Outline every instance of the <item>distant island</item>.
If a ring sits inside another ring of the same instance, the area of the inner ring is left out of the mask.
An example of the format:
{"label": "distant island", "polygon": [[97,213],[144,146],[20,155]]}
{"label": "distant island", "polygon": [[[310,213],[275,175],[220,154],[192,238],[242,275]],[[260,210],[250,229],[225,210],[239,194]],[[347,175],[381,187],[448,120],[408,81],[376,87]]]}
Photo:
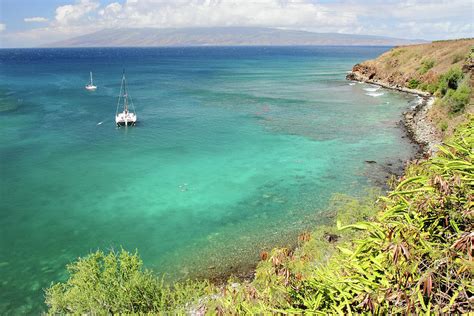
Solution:
{"label": "distant island", "polygon": [[261,46],[319,45],[376,46],[387,46],[406,45],[427,42],[422,40],[412,40],[388,37],[363,35],[332,33],[319,33],[304,31],[257,27],[205,27],[201,28],[140,28],[106,29],[93,33],[43,45],[45,47],[154,47],[177,46]]}

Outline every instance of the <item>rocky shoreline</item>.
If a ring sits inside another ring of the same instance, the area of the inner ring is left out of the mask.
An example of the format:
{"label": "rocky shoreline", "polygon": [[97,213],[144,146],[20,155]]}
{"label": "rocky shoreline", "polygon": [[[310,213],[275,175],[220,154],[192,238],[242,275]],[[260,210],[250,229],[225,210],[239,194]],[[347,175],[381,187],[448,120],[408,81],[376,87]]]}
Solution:
{"label": "rocky shoreline", "polygon": [[426,155],[431,155],[437,151],[437,145],[442,144],[442,139],[441,135],[436,128],[431,122],[428,113],[434,103],[435,99],[432,95],[426,92],[414,89],[410,89],[396,84],[376,79],[375,77],[375,73],[364,73],[365,68],[358,64],[354,66],[353,70],[346,76],[347,80],[362,82],[380,86],[389,89],[407,93],[415,95],[421,98],[419,102],[414,107],[403,113],[402,123],[406,130],[408,135],[413,142],[419,145],[421,154]]}

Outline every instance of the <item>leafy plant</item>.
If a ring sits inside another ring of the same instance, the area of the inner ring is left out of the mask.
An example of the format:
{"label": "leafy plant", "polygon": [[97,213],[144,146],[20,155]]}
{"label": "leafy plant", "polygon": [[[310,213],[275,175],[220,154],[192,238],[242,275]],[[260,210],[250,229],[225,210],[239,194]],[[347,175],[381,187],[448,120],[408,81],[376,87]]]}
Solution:
{"label": "leafy plant", "polygon": [[427,73],[430,69],[434,67],[435,63],[435,61],[431,59],[426,59],[428,60],[424,60],[421,62],[421,66],[418,71],[419,71],[419,73],[423,75],[423,74]]}
{"label": "leafy plant", "polygon": [[416,79],[412,79],[410,80],[409,80],[408,84],[408,88],[412,89],[416,89],[420,84],[420,81]]}
{"label": "leafy plant", "polygon": [[438,84],[437,82],[435,83],[423,83],[420,85],[420,89],[424,91],[426,91],[432,94],[434,94],[438,89]]}
{"label": "leafy plant", "polygon": [[468,85],[466,83],[461,85],[455,90],[450,89],[443,99],[443,103],[449,107],[451,113],[457,113],[463,111],[465,107],[469,102],[470,96],[471,91]]}
{"label": "leafy plant", "polygon": [[461,69],[458,67],[456,67],[451,69],[445,74],[440,77],[438,87],[439,85],[439,91],[442,96],[443,96],[447,93],[449,89],[456,90],[458,86],[458,84],[464,76]]}
{"label": "leafy plant", "polygon": [[107,254],[100,251],[91,254],[67,266],[70,277],[65,283],[53,284],[46,292],[46,304],[48,305],[50,314],[108,314],[153,312],[173,310],[183,310],[206,293],[208,282],[195,282],[177,283],[172,286],[165,284],[163,279],[158,278],[149,271],[142,268],[142,262],[137,253],[132,254],[123,250],[119,252],[111,251]]}

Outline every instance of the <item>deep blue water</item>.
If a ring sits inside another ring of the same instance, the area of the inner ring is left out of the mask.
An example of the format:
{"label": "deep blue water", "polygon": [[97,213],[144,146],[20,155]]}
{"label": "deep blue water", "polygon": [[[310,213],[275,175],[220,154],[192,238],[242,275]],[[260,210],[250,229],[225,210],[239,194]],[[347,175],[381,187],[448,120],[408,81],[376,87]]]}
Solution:
{"label": "deep blue water", "polygon": [[[65,264],[96,249],[120,248],[138,249],[146,266],[175,278],[212,275],[247,268],[255,262],[260,250],[286,244],[301,230],[318,223],[331,195],[336,192],[359,194],[385,173],[379,166],[389,163],[399,164],[411,156],[414,149],[396,125],[413,97],[361,84],[350,84],[344,77],[353,64],[377,56],[389,48],[383,47],[207,47],[195,48],[0,49],[0,173],[1,206],[0,215],[0,314],[31,314],[44,310],[42,288],[65,277]],[[132,128],[115,128],[114,117],[123,68],[126,74],[140,123]],[[92,70],[98,90],[90,93],[83,88]],[[367,164],[364,160],[376,160],[377,165]]]}

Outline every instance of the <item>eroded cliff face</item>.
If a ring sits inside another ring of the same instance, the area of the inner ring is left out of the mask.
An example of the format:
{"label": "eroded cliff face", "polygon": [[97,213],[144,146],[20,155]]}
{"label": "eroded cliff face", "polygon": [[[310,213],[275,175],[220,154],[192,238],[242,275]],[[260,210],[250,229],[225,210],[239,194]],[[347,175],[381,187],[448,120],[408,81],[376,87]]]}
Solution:
{"label": "eroded cliff face", "polygon": [[455,67],[462,68],[465,72],[472,71],[472,67],[468,66],[468,59],[466,59],[472,46],[474,46],[474,39],[462,39],[464,40],[443,41],[417,45],[395,47],[377,58],[357,64],[353,67],[352,72],[348,74],[347,79],[375,83],[392,88],[399,89],[408,89],[413,90],[414,81],[420,84],[431,84],[437,82],[440,75]]}
{"label": "eroded cliff face", "polygon": [[381,72],[375,64],[371,60],[360,64],[357,64],[353,67],[352,72],[347,75],[345,79],[359,81],[376,84],[387,88],[394,89],[405,92],[417,94],[421,96],[426,97],[430,96],[430,93],[422,90],[408,88],[409,76],[406,74],[404,74],[400,71],[395,71],[387,76],[382,70]]}

